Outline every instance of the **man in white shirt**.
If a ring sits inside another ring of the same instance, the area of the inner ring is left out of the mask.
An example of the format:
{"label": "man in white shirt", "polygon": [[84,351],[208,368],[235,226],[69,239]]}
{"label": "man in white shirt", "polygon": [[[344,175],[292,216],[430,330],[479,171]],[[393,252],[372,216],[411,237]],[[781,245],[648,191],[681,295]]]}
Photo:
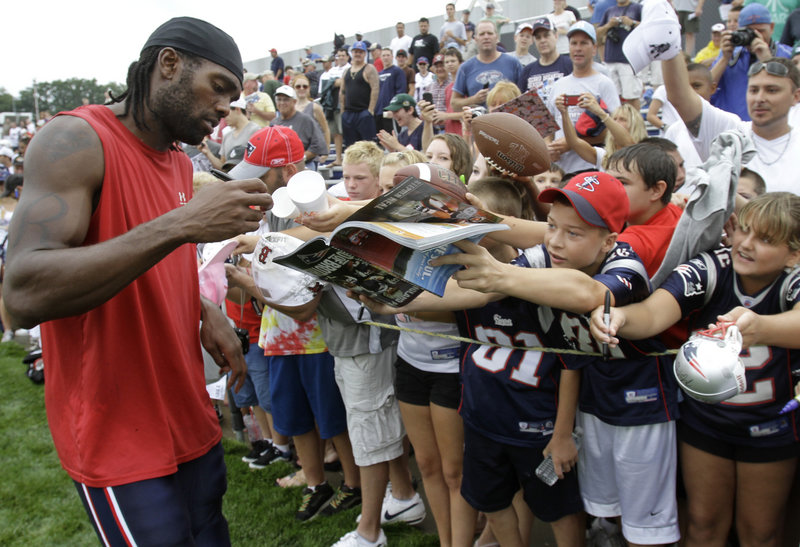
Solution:
{"label": "man in white shirt", "polygon": [[396,30],[397,36],[391,39],[389,46],[391,48],[395,66],[397,62],[396,58],[398,50],[403,50],[408,51],[412,42],[412,37],[405,34],[405,26],[403,22],[398,22],[396,25]]}
{"label": "man in white shirt", "polygon": [[724,130],[737,129],[749,134],[754,142],[756,154],[745,166],[763,177],[768,192],[785,191],[800,194],[800,171],[796,167],[796,153],[800,148],[800,129],[793,129],[787,120],[792,107],[800,101],[800,71],[787,59],[774,57],[765,62],[758,61],[749,68],[746,96],[747,108],[752,121],[744,122],[736,115],[714,107],[697,95],[690,86],[686,67],[682,58],[676,57],[662,62],[662,67],[669,100],[681,116],[693,140],[701,160],[707,159],[711,141]]}

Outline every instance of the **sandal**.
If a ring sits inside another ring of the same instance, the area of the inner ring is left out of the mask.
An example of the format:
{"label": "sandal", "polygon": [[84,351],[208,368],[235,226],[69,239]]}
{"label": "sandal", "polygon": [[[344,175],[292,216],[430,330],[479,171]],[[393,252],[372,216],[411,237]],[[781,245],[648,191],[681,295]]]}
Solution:
{"label": "sandal", "polygon": [[280,487],[283,488],[302,487],[307,485],[307,481],[303,470],[301,469],[286,476],[276,479],[275,484]]}

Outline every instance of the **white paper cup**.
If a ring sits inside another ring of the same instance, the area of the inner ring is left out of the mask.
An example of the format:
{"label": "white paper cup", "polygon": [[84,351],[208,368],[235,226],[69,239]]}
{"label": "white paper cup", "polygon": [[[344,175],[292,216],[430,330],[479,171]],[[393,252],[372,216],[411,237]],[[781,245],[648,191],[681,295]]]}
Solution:
{"label": "white paper cup", "polygon": [[288,195],[294,203],[298,210],[305,213],[311,213],[323,211],[328,209],[327,190],[324,178],[318,172],[307,170],[298,173],[291,177],[287,184]]}
{"label": "white paper cup", "polygon": [[272,214],[279,218],[295,218],[299,216],[300,212],[293,202],[289,195],[287,188],[281,187],[276,190],[272,195],[273,202],[273,206],[271,210]]}

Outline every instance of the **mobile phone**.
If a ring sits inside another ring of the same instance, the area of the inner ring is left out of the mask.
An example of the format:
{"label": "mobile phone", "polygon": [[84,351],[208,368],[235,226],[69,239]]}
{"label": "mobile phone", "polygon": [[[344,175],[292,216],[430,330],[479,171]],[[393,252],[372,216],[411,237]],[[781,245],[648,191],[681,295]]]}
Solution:
{"label": "mobile phone", "polygon": [[223,181],[230,181],[234,180],[229,174],[217,169],[211,169],[210,171],[212,175]]}
{"label": "mobile phone", "polygon": [[580,96],[578,95],[566,95],[565,98],[565,104],[568,106],[574,106],[578,105]]}
{"label": "mobile phone", "polygon": [[487,82],[483,85],[483,89],[488,89],[490,84]]}
{"label": "mobile phone", "polygon": [[427,102],[432,103],[433,101],[432,93],[430,92],[424,92],[422,95],[422,99]]}
{"label": "mobile phone", "polygon": [[535,470],[536,477],[549,486],[553,486],[559,479],[555,471],[552,456],[547,456]]}

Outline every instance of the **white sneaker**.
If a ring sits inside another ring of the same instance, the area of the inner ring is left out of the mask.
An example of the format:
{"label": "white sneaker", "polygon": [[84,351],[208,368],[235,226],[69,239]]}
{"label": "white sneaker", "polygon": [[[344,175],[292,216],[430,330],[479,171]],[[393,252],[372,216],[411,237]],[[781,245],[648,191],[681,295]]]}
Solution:
{"label": "white sneaker", "polygon": [[419,524],[426,518],[426,511],[424,503],[417,492],[411,499],[405,500],[396,499],[393,495],[389,495],[384,499],[381,516],[381,524],[390,524],[400,522],[404,522],[411,525]]}
{"label": "white sneaker", "polygon": [[[423,502],[418,493],[415,493],[411,499],[405,500],[395,499],[388,488],[382,504],[381,515],[381,525],[392,524],[402,522],[412,525],[420,524],[426,517],[426,510]],[[360,523],[362,515],[360,513],[356,519],[356,523]]]}
{"label": "white sneaker", "polygon": [[387,543],[387,539],[382,529],[376,542],[371,542],[369,541],[359,534],[357,530],[355,530],[346,534],[335,543],[332,547],[386,547]]}
{"label": "white sneaker", "polygon": [[14,331],[10,329],[8,329],[3,332],[2,339],[0,339],[0,342],[4,342],[2,343],[9,342],[13,340],[14,340]]}

